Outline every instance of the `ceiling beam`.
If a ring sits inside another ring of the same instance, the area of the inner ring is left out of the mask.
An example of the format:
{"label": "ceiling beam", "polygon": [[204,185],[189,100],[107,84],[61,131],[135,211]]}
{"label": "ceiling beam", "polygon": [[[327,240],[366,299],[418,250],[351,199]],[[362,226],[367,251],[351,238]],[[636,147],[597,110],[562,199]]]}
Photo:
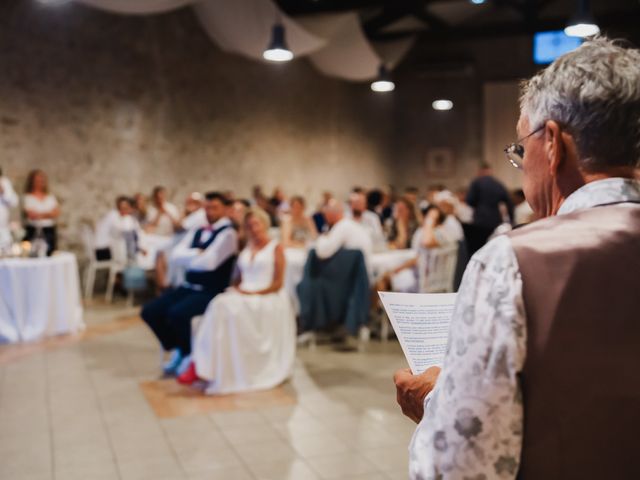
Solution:
{"label": "ceiling beam", "polygon": [[399,4],[394,6],[384,8],[380,14],[370,19],[363,23],[363,29],[368,36],[376,35],[378,31],[407,16],[411,14],[411,9],[399,2]]}
{"label": "ceiling beam", "polygon": [[329,13],[350,11],[368,8],[382,7],[389,6],[391,2],[383,0],[291,0],[276,0],[277,5],[286,13],[293,16],[320,13]]}
{"label": "ceiling beam", "polygon": [[412,11],[413,15],[419,19],[426,23],[433,29],[444,29],[449,27],[449,25],[439,17],[433,14],[426,10],[426,5],[422,5],[421,8],[417,8]]}
{"label": "ceiling beam", "polygon": [[[538,19],[532,22],[515,22],[489,23],[475,25],[457,26],[445,29],[415,30],[408,30],[396,32],[378,33],[370,38],[376,41],[392,41],[418,35],[422,41],[450,41],[489,38],[497,38],[535,33],[540,31],[553,30],[562,30],[568,22],[567,16],[562,18]],[[620,28],[625,30],[637,28],[640,23],[640,11],[619,11],[596,16],[596,20],[598,24],[605,33],[607,29],[613,29]]]}

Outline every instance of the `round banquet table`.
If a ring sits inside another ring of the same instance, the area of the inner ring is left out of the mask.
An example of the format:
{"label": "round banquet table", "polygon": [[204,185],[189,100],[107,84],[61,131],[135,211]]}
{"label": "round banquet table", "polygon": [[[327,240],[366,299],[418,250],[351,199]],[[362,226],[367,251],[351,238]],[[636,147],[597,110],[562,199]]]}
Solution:
{"label": "round banquet table", "polygon": [[74,333],[84,329],[78,272],[76,258],[72,253],[61,252],[47,258],[12,258],[0,259],[0,343],[28,341],[36,340],[44,337],[66,333]]}

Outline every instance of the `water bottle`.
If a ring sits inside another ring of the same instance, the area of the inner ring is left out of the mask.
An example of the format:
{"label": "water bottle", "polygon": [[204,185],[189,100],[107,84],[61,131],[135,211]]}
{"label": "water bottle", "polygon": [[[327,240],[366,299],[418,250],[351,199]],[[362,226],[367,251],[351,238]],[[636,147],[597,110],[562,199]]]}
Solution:
{"label": "water bottle", "polygon": [[32,245],[32,256],[40,258],[46,257],[47,255],[48,246],[43,233],[41,227],[37,227],[34,239]]}

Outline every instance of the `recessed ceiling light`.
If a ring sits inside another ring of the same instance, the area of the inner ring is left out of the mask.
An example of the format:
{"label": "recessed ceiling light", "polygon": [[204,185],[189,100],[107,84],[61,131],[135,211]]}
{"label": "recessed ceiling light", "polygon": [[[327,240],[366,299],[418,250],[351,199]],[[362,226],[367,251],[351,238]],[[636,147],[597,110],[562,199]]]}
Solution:
{"label": "recessed ceiling light", "polygon": [[442,111],[451,110],[453,107],[453,103],[451,100],[445,99],[440,99],[433,101],[432,106],[434,110]]}

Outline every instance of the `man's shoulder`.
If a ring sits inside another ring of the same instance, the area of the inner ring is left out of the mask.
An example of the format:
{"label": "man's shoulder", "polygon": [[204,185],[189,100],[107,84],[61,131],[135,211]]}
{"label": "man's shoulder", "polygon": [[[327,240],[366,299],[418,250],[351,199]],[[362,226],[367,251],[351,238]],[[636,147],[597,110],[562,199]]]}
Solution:
{"label": "man's shoulder", "polygon": [[514,260],[512,243],[507,235],[499,235],[489,241],[472,256],[470,261],[478,262],[484,265],[487,265],[491,263],[509,261]]}
{"label": "man's shoulder", "polygon": [[370,219],[379,220],[379,218],[377,214],[376,213],[369,210],[365,210],[363,213],[363,216]]}
{"label": "man's shoulder", "polygon": [[111,209],[103,215],[100,219],[101,222],[111,221],[116,219],[119,214],[116,209]]}
{"label": "man's shoulder", "polygon": [[640,205],[632,203],[621,203],[608,205],[596,206],[558,215],[549,216],[519,227],[508,233],[512,238],[529,235],[535,232],[546,231],[560,229],[580,228],[580,224],[591,224],[595,222],[604,227],[615,227],[616,220],[627,217],[640,217]]}
{"label": "man's shoulder", "polygon": [[545,218],[513,230],[507,234],[515,249],[539,250],[547,252],[557,249],[578,248],[583,244],[592,246],[602,244],[608,238],[624,238],[628,240],[632,237],[640,237],[640,206],[629,204],[619,205],[599,206]]}
{"label": "man's shoulder", "polygon": [[341,219],[333,226],[331,230],[338,229],[350,229],[356,227],[360,227],[360,225],[354,220],[350,217],[345,216]]}

